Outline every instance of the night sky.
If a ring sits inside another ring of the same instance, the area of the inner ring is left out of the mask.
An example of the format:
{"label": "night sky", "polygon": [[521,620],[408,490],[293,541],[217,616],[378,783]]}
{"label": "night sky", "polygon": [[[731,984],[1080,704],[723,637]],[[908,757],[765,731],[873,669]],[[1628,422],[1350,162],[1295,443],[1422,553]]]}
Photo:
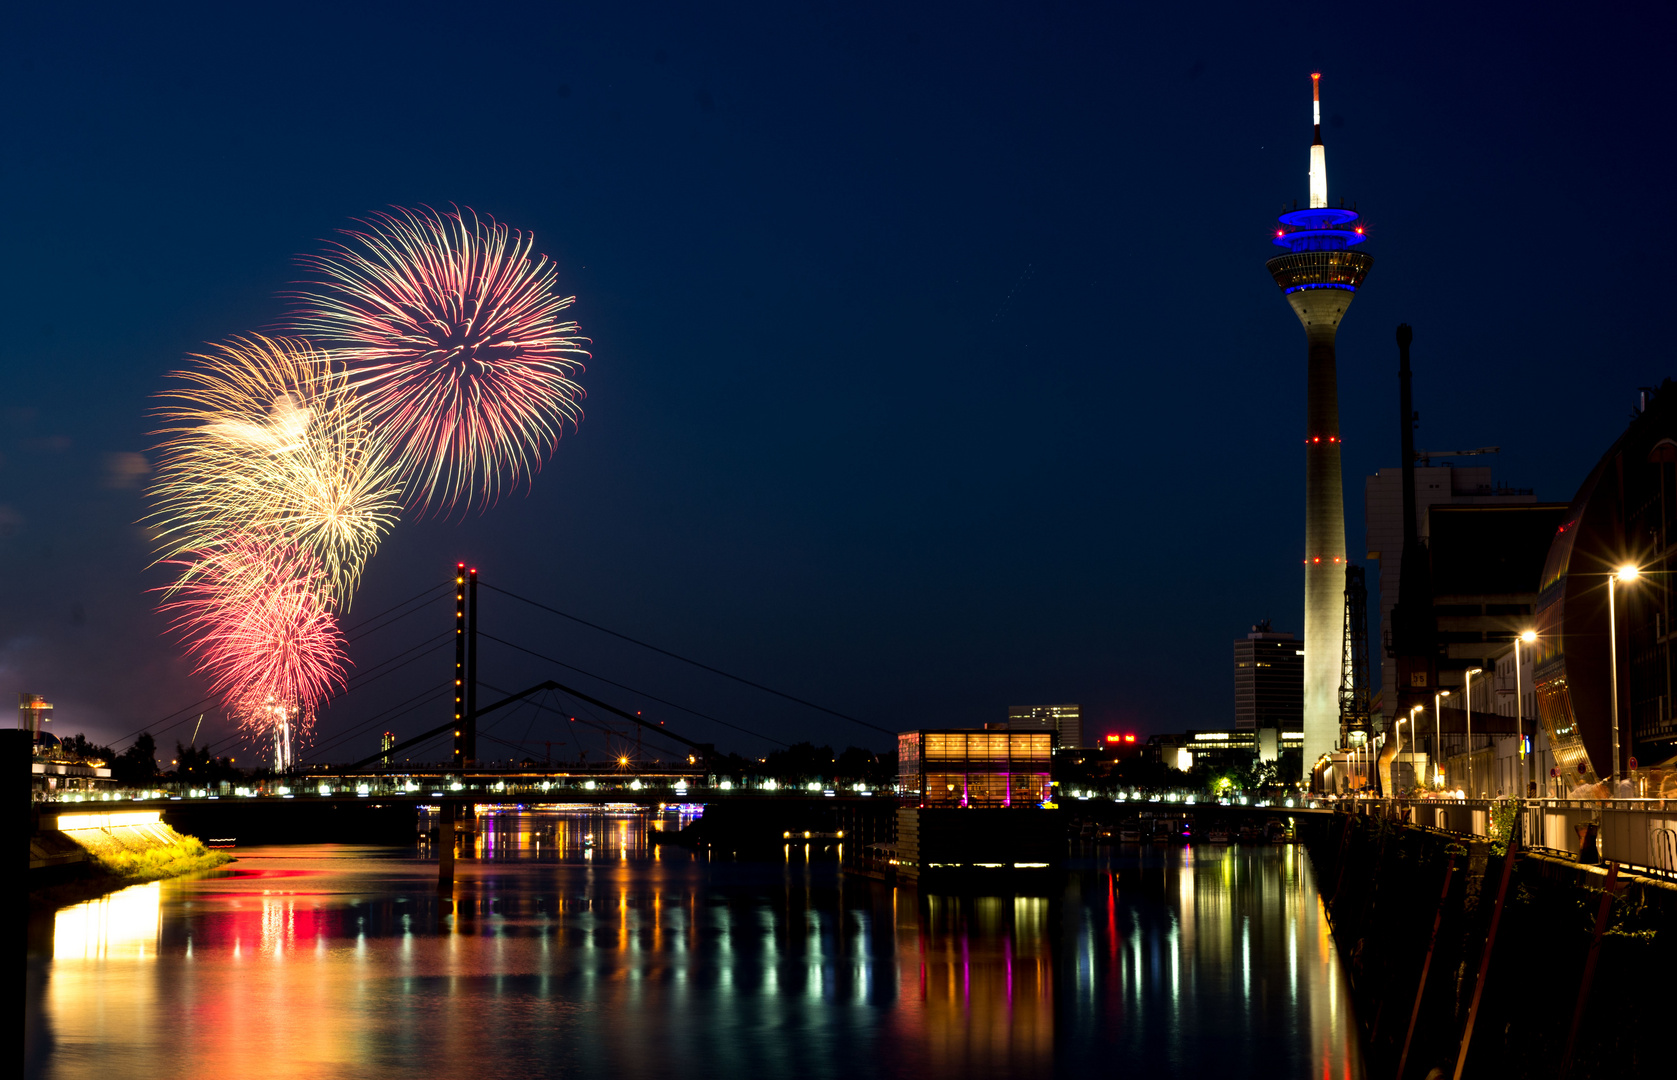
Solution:
{"label": "night sky", "polygon": [[[1305,340],[1264,266],[1274,213],[1306,195],[1310,71],[1322,70],[1330,190],[1365,213],[1375,265],[1338,338],[1349,548],[1361,555],[1363,476],[1398,463],[1394,324],[1412,322],[1422,447],[1502,446],[1496,478],[1564,502],[1627,420],[1639,387],[1671,375],[1671,19],[1654,5],[1335,5],[1314,23],[1295,5],[424,4],[40,5],[14,11],[0,45],[7,205],[0,542],[11,584],[0,592],[0,690],[42,692],[58,706],[53,730],[114,741],[150,725],[165,747],[192,730],[158,721],[205,695],[155,611],[136,455],[155,447],[147,410],[184,354],[229,335],[276,327],[301,254],[359,216],[392,205],[468,206],[537,235],[593,344],[585,417],[533,484],[477,518],[403,521],[370,565],[348,626],[447,578],[456,558],[478,565],[486,581],[891,730],[1001,720],[1009,703],[1082,701],[1094,732],[1232,725],[1231,641],[1261,617],[1300,630]],[[731,683],[485,592],[484,631],[778,739],[888,746],[887,736]],[[320,719],[329,738],[451,677],[446,648],[333,704]],[[759,755],[774,746],[571,674],[578,686],[725,748]],[[363,669],[450,626],[448,601],[350,646]],[[565,673],[485,643],[481,677],[506,690]],[[575,752],[576,732],[524,710],[494,729],[501,738]],[[408,735],[447,719],[446,701],[389,719],[321,756],[369,753],[382,726]],[[213,707],[199,736],[222,753],[252,754]]]}

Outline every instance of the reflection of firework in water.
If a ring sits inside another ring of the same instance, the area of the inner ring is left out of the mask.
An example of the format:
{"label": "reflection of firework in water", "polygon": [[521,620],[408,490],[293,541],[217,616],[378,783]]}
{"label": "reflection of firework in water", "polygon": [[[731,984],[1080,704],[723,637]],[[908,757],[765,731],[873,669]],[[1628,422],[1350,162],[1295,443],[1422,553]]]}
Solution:
{"label": "reflection of firework in water", "polygon": [[579,423],[583,390],[573,379],[587,354],[576,324],[559,317],[575,300],[557,294],[555,266],[543,256],[532,256],[533,237],[471,213],[397,209],[391,214],[375,214],[325,254],[301,260],[321,276],[302,295],[295,326],[346,360],[353,381],[391,446],[407,489],[408,505],[421,509],[486,506],[507,486],[529,481],[555,447],[566,422]]}
{"label": "reflection of firework in water", "polygon": [[244,538],[231,538],[212,551],[195,555],[162,607],[196,663],[194,671],[209,678],[211,693],[222,695],[244,726],[260,737],[276,737],[276,765],[290,765],[291,750],[311,724],[317,707],[332,689],[344,687],[344,640],[322,594],[322,573],[306,554]]}
{"label": "reflection of firework in water", "polygon": [[169,394],[159,413],[169,425],[152,490],[160,560],[177,560],[188,553],[211,551],[234,537],[256,538],[306,554],[322,567],[324,596],[340,610],[346,610],[365,563],[396,519],[400,489],[341,368],[303,341],[254,337],[225,344],[176,375],[183,384]]}

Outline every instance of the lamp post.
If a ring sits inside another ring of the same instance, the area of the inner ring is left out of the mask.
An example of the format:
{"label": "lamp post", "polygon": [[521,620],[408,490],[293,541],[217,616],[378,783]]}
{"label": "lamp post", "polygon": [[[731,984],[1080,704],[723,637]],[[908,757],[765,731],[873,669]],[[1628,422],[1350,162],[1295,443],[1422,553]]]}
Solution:
{"label": "lamp post", "polygon": [[[1414,745],[1416,738],[1416,732],[1415,717],[1417,713],[1424,711],[1424,705],[1416,705],[1411,708],[1410,714],[1407,719],[1411,724],[1411,736],[1408,747],[1411,769],[1411,781],[1412,785],[1416,784],[1417,778],[1414,771],[1415,762]],[[1399,724],[1403,723],[1400,719]]]}
{"label": "lamp post", "polygon": [[1483,668],[1468,668],[1465,674],[1465,682],[1464,693],[1467,764],[1467,778],[1468,782],[1466,792],[1468,798],[1473,798],[1474,792],[1472,765],[1472,757],[1473,753],[1471,727],[1471,679],[1473,675],[1482,674]]}
{"label": "lamp post", "polygon": [[1451,691],[1446,689],[1435,692],[1435,743],[1433,748],[1435,757],[1434,766],[1435,780],[1441,788],[1443,784],[1443,773],[1439,761],[1442,756],[1441,729],[1441,698],[1450,696]]}
{"label": "lamp post", "polygon": [[1640,575],[1640,569],[1632,564],[1625,564],[1609,577],[1609,600],[1612,732],[1613,746],[1608,780],[1610,797],[1617,798],[1617,779],[1621,753],[1616,650],[1616,621],[1615,598],[1616,584],[1622,582],[1628,584],[1635,581]]}
{"label": "lamp post", "polygon": [[[1535,642],[1537,635],[1534,630],[1528,629],[1518,635],[1513,645],[1516,674],[1516,683],[1515,687],[1518,748],[1520,762],[1529,766],[1522,770],[1522,782],[1535,785],[1535,764],[1528,761],[1523,730],[1523,684],[1521,670],[1521,654],[1520,647],[1522,643],[1529,644]],[[1534,724],[1533,749],[1535,751],[1535,726]]]}

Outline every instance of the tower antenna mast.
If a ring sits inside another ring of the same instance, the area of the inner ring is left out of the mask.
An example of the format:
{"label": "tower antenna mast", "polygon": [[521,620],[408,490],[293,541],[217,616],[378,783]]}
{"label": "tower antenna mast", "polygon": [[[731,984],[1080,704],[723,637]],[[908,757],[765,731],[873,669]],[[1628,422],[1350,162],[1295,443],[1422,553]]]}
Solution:
{"label": "tower antenna mast", "polygon": [[1328,204],[1327,172],[1325,160],[1325,149],[1321,135],[1320,85],[1321,73],[1312,73],[1314,139],[1310,151],[1309,204],[1312,209],[1325,208]]}

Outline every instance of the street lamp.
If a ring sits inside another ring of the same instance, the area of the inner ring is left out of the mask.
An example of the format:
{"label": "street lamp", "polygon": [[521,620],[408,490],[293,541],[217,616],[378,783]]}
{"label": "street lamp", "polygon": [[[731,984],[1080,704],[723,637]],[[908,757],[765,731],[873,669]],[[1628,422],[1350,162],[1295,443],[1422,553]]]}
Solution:
{"label": "street lamp", "polygon": [[[1521,672],[1521,658],[1520,647],[1522,643],[1529,644],[1536,642],[1537,636],[1535,630],[1527,629],[1518,635],[1513,644],[1513,650],[1516,672],[1515,688],[1518,748],[1519,759],[1523,763],[1527,762],[1527,755],[1523,730],[1523,684]],[[1522,779],[1531,784],[1535,784],[1535,763],[1525,770]],[[1533,749],[1535,749],[1535,724],[1534,726]]]}
{"label": "street lamp", "polygon": [[1610,797],[1617,797],[1617,779],[1621,752],[1620,737],[1617,675],[1615,594],[1617,583],[1633,583],[1640,575],[1640,569],[1633,564],[1626,564],[1608,577],[1609,597],[1611,692],[1613,754],[1608,780]]}
{"label": "street lamp", "polygon": [[1471,739],[1471,679],[1473,675],[1481,674],[1484,669],[1475,667],[1466,671],[1464,692],[1467,761],[1467,795],[1470,799],[1474,794],[1472,767],[1472,759],[1473,749]]}
{"label": "street lamp", "polygon": [[1442,755],[1441,730],[1441,699],[1450,695],[1452,691],[1445,689],[1435,693],[1435,743],[1433,748],[1434,752],[1435,778],[1438,785],[1442,787],[1444,782],[1443,771],[1440,762]]}
{"label": "street lamp", "polygon": [[1408,745],[1411,768],[1411,779],[1412,785],[1414,780],[1414,759],[1413,746],[1415,738],[1415,726],[1414,722],[1416,713],[1424,710],[1424,705],[1416,705],[1411,708],[1409,716],[1398,720],[1395,726],[1401,743],[1401,725],[1405,722],[1411,723],[1411,738]]}

